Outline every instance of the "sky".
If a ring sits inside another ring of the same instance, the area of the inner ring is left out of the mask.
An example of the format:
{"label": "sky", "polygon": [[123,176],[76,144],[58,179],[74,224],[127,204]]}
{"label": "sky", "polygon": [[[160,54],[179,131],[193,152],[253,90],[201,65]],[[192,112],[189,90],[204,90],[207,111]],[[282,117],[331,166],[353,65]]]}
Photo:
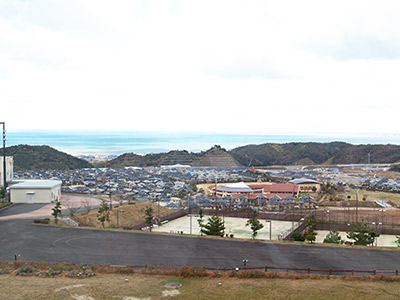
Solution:
{"label": "sky", "polygon": [[0,0],[0,121],[5,121],[8,130],[38,129],[47,130],[113,130],[269,134],[284,134],[395,135],[399,135],[400,87],[400,32],[400,1],[266,1],[217,1],[163,0],[159,1],[43,0]]}

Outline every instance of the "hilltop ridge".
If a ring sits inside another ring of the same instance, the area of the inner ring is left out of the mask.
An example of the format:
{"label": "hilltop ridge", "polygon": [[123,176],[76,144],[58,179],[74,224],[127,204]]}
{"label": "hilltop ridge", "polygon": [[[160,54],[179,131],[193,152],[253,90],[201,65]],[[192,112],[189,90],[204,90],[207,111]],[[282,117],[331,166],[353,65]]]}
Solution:
{"label": "hilltop ridge", "polygon": [[349,164],[384,163],[395,163],[400,162],[400,145],[355,145],[342,142],[320,143],[308,142],[306,143],[286,143],[282,144],[270,143],[255,145],[248,145],[236,148],[229,151],[217,145],[206,151],[195,153],[184,150],[175,150],[164,153],[154,153],[143,155],[132,153],[125,153],[107,162],[93,164],[57,150],[48,146],[38,146],[20,145],[7,148],[7,155],[14,156],[15,170],[54,169],[72,169],[96,167],[106,167],[117,168],[133,166],[142,167],[182,164],[197,167],[226,167],[286,165],[326,165]]}

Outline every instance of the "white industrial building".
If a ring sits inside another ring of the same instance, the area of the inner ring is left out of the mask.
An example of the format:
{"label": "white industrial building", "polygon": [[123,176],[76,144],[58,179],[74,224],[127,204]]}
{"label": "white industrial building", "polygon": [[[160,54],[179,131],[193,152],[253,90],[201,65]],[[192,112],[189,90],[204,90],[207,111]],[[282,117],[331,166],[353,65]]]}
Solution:
{"label": "white industrial building", "polygon": [[[58,180],[38,180],[24,179],[14,180],[13,165],[13,157],[6,157],[6,179],[10,196],[10,202],[15,203],[50,203],[60,199],[61,195],[61,189],[62,181]],[[0,157],[0,186],[3,186],[4,181],[3,172],[3,157]]]}
{"label": "white industrial building", "polygon": [[9,186],[10,195],[10,199],[12,203],[28,203],[32,204],[37,203],[50,203],[60,199],[61,195],[61,189],[62,181],[56,180],[19,180],[13,182],[13,184]]}

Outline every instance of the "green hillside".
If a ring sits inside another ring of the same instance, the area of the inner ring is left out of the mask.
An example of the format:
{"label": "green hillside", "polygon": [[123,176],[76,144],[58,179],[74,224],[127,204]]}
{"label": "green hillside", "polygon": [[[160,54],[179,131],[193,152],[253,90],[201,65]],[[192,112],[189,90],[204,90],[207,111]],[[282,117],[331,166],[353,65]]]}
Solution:
{"label": "green hillside", "polygon": [[371,163],[392,163],[400,161],[400,146],[394,145],[354,145],[342,142],[320,143],[295,143],[277,144],[269,143],[257,145],[250,145],[236,148],[230,151],[230,152],[237,161],[246,166],[251,165],[257,166],[278,165],[327,164],[360,164],[368,162],[368,153],[371,153]]}
{"label": "green hillside", "polygon": [[6,156],[13,156],[14,162],[14,170],[35,170],[58,169],[70,169],[89,168],[93,166],[86,161],[62,152],[48,146],[41,146],[19,145],[6,148]]}
{"label": "green hillside", "polygon": [[185,150],[181,151],[171,151],[167,153],[149,154],[142,156],[132,153],[126,153],[106,163],[105,166],[115,168],[129,166],[135,166],[140,167],[151,166],[172,165],[179,164],[195,166],[233,167],[240,166],[240,165],[227,150],[215,145],[214,147],[205,152],[195,153],[189,152]]}

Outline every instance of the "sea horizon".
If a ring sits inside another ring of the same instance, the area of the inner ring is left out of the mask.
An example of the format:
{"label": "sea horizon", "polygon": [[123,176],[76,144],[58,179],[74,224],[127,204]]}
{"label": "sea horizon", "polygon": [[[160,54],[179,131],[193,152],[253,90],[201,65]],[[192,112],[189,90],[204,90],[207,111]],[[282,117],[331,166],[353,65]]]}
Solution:
{"label": "sea horizon", "polygon": [[317,142],[321,143],[336,142],[344,142],[352,144],[391,144],[400,145],[400,135],[390,134],[385,135],[379,134],[349,134],[345,135],[335,134],[255,134],[231,133],[227,134],[219,133],[183,132],[160,132],[126,131],[56,130],[9,130],[7,134],[7,141],[6,146],[11,146],[23,144],[32,145],[47,145],[61,151],[75,156],[84,155],[120,155],[126,153],[146,154],[168,152],[174,150],[185,150],[191,152],[198,152],[205,151],[216,145],[228,150],[252,144],[302,142]]}

